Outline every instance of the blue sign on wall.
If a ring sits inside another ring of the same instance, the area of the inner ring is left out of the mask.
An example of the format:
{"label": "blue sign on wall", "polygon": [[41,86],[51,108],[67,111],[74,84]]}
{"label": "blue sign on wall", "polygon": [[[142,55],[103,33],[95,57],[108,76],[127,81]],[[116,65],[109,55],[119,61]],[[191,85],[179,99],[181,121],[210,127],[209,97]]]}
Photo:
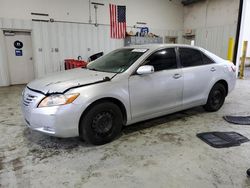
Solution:
{"label": "blue sign on wall", "polygon": [[18,56],[22,56],[23,55],[22,50],[16,49],[15,51],[15,55]]}

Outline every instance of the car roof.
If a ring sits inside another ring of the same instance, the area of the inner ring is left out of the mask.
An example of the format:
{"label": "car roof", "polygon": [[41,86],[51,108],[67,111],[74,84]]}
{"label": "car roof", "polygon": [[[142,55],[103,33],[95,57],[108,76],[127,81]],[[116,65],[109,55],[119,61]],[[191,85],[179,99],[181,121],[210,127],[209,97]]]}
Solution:
{"label": "car roof", "polygon": [[214,60],[217,61],[219,61],[224,60],[222,58],[216,55],[201,47],[191,45],[183,44],[146,44],[144,45],[133,45],[125,47],[122,48],[128,48],[132,49],[130,48],[145,49],[149,49],[149,52],[152,52],[162,48],[181,47],[190,48],[199,50],[201,51],[210,57]]}
{"label": "car roof", "polygon": [[199,49],[200,51],[200,47],[190,45],[184,44],[147,44],[143,45],[134,45],[126,47],[124,48],[143,48],[152,50],[156,50],[157,49],[167,47],[165,48],[176,47],[186,47],[190,48]]}

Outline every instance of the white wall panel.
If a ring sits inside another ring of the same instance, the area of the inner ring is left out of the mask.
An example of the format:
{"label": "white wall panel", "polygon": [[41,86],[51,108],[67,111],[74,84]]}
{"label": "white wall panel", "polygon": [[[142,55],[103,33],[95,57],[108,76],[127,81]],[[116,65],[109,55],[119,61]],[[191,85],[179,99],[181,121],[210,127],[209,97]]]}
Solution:
{"label": "white wall panel", "polygon": [[44,63],[43,61],[45,68],[45,74],[47,74],[53,72],[53,63],[55,63],[51,61],[50,50],[51,50],[50,45],[51,47],[49,36],[50,38],[51,32],[50,34],[48,30],[49,24],[47,23],[42,22],[41,25],[42,23],[42,28],[41,33],[43,41],[42,42],[43,51],[44,59]]}
{"label": "white wall panel", "polygon": [[71,41],[70,41],[72,45],[72,55],[75,59],[76,58],[80,55],[79,52],[80,54],[79,47],[79,41],[80,43],[79,39],[78,24],[72,24],[70,25],[71,31],[70,29],[71,35]]}
{"label": "white wall panel", "polygon": [[225,25],[237,24],[239,5],[240,0],[204,0],[206,1],[201,1],[188,6],[184,6],[184,29],[193,29],[211,27],[217,27]]}
{"label": "white wall panel", "polygon": [[196,29],[195,32],[196,33],[195,40],[195,45],[202,47],[210,51],[223,58],[226,58],[227,56],[228,45],[228,41],[230,37],[235,37],[236,33],[236,25],[227,25],[225,26],[218,27],[204,28]]}
{"label": "white wall panel", "polygon": [[87,39],[86,41],[87,34],[86,36],[87,32],[86,32],[87,30],[86,25],[82,24],[80,24],[78,25],[79,33],[79,44],[78,42],[80,53],[81,51],[81,55],[83,59],[87,59],[87,41],[86,43]]}
{"label": "white wall panel", "polygon": [[103,44],[104,48],[103,49],[105,50],[103,50],[105,54],[108,53],[108,49],[111,49],[111,42],[108,42],[107,39],[110,38],[110,31],[109,27],[104,27],[103,30]]}
{"label": "white wall panel", "polygon": [[43,53],[44,49],[41,47],[43,46],[42,43],[43,39],[41,34],[42,26],[40,23],[36,22],[33,23],[32,36],[33,53],[35,65],[35,73],[36,77],[40,77],[45,74],[44,59]]}
{"label": "white wall panel", "polygon": [[60,67],[59,52],[56,52],[56,48],[60,49],[58,47],[58,31],[59,33],[58,27],[58,23],[53,23],[55,24],[50,24],[49,27],[49,31],[50,35],[49,40],[50,38],[50,45],[51,43],[50,47],[51,51],[50,49],[51,55],[51,62],[53,62],[53,72],[57,72],[60,71]]}
{"label": "white wall panel", "polygon": [[98,40],[97,36],[98,38],[97,32],[98,34],[98,28],[92,26],[91,29],[91,34],[92,32],[91,39],[91,44],[92,44],[90,48],[91,48],[90,52],[94,53],[98,51]]}
{"label": "white wall panel", "polygon": [[2,32],[0,34],[0,87],[1,85],[4,86],[9,85],[9,74],[7,62],[7,57],[5,49],[5,45],[4,36]]}

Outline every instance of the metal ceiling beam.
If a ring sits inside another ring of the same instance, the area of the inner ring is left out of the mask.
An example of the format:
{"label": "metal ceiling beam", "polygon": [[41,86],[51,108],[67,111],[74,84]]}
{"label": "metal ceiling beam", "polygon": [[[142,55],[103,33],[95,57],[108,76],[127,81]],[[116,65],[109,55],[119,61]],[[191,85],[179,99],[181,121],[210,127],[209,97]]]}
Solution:
{"label": "metal ceiling beam", "polygon": [[182,4],[185,6],[187,6],[191,4],[203,1],[205,0],[182,0]]}

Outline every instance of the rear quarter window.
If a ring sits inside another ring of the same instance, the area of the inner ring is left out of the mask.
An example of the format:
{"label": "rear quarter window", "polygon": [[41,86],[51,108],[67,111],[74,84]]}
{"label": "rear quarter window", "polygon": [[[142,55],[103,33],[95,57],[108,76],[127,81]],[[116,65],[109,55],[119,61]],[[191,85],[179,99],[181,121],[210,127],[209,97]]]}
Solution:
{"label": "rear quarter window", "polygon": [[206,65],[208,64],[212,64],[216,62],[214,61],[209,57],[205,54],[201,52],[202,54],[203,63]]}

